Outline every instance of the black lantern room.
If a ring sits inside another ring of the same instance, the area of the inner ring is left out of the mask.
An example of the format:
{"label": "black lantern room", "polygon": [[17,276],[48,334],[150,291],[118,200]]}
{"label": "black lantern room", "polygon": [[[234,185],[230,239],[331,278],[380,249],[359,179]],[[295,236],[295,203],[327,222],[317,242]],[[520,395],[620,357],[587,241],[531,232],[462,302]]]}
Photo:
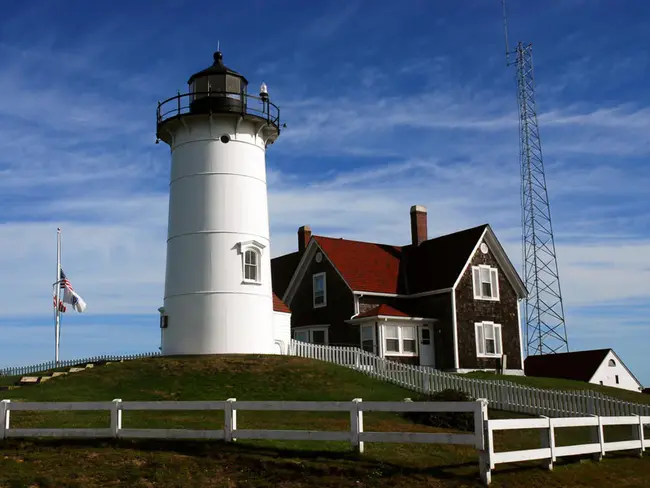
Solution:
{"label": "black lantern room", "polygon": [[223,63],[222,53],[218,51],[213,54],[214,61],[211,66],[191,76],[188,81],[188,93],[180,94],[158,103],[156,141],[161,140],[167,143],[171,142],[173,133],[179,125],[184,126],[183,118],[216,114],[237,114],[243,119],[259,124],[268,144],[272,144],[280,132],[280,109],[270,101],[266,83],[261,84],[259,96],[247,94],[248,81],[243,75],[226,67]]}
{"label": "black lantern room", "polygon": [[223,63],[222,52],[218,51],[213,54],[214,63],[209,67],[191,76],[188,81],[190,96],[190,113],[225,112],[245,112],[246,94],[248,82],[244,76],[226,67]]}

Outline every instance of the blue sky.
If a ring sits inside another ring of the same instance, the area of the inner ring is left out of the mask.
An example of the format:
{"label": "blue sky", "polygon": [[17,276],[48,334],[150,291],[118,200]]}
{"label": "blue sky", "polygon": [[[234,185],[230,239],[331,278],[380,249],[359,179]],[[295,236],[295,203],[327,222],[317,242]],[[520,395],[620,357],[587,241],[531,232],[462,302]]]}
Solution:
{"label": "blue sky", "polygon": [[[218,1],[197,5],[179,0],[154,2],[37,1],[7,4],[0,21],[0,200],[4,209],[0,222],[0,262],[6,278],[0,286],[5,305],[0,316],[0,367],[49,360],[53,355],[53,321],[50,295],[56,264],[56,227],[63,228],[63,268],[88,305],[86,314],[65,313],[62,325],[61,357],[154,351],[159,344],[157,308],[162,304],[170,153],[166,144],[155,145],[155,104],[183,89],[189,75],[208,66],[219,39],[226,64],[246,75],[254,89],[264,80],[288,127],[267,155],[273,256],[295,250],[297,226],[308,224],[319,234],[399,244],[409,243],[408,210],[413,203],[428,206],[430,237],[489,221],[517,267],[521,264],[517,114],[514,72],[505,66],[500,1],[464,1],[342,2],[254,1],[223,11]],[[571,349],[613,347],[643,383],[650,384],[650,363],[646,360],[650,329],[650,173],[646,162],[650,154],[650,71],[646,32],[650,32],[650,4],[639,1],[509,1],[510,38],[534,44],[538,110]]]}

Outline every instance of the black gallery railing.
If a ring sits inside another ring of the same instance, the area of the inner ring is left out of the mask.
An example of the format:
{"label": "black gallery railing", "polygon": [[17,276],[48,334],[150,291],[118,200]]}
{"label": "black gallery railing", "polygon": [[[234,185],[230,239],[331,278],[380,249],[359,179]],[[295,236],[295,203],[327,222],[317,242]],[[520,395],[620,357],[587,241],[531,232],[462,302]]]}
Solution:
{"label": "black gallery railing", "polygon": [[209,92],[197,92],[180,94],[158,103],[157,114],[157,128],[166,121],[178,116],[193,113],[201,114],[210,113],[239,113],[243,116],[247,115],[261,118],[280,129],[280,109],[268,100],[260,97],[238,92],[225,92],[211,91]]}

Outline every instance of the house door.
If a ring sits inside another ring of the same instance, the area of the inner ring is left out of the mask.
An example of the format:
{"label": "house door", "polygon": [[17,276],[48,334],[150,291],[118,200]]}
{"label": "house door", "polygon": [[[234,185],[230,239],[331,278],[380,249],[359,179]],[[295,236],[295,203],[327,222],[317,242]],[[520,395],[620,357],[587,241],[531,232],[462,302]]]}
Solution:
{"label": "house door", "polygon": [[425,366],[434,366],[435,362],[434,355],[433,340],[432,327],[429,325],[423,325],[419,327],[419,351],[420,365]]}

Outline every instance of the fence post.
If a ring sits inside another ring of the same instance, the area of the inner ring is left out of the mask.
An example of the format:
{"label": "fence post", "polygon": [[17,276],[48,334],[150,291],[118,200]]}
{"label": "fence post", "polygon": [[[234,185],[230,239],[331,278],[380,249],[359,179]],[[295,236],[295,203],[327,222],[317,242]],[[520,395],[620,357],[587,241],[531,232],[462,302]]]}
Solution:
{"label": "fence post", "polygon": [[10,410],[9,408],[10,404],[10,400],[2,400],[0,403],[0,440],[4,440],[6,437],[6,430],[8,430],[10,425]]}
{"label": "fence post", "polygon": [[639,440],[640,446],[638,452],[638,457],[642,457],[645,449],[644,444],[644,426],[643,422],[642,417],[638,415],[633,415],[638,418],[639,422],[638,425],[631,425],[633,431],[632,434],[632,440]]}
{"label": "fence post", "polygon": [[224,410],[224,438],[226,442],[235,442],[236,440],[233,436],[233,432],[237,429],[236,414],[236,407],[235,409],[236,398],[228,398],[226,402]]}
{"label": "fence post", "polygon": [[488,401],[485,399],[476,399],[477,405],[474,414],[474,424],[476,440],[476,447],[479,452],[479,467],[480,477],[485,486],[491,485],[491,470],[495,468],[492,461],[494,452],[493,435],[489,422],[488,415]]}
{"label": "fence post", "polygon": [[553,465],[555,461],[555,444],[554,427],[552,419],[546,416],[542,415],[540,416],[548,421],[548,427],[540,430],[540,436],[541,444],[542,448],[548,448],[550,452],[549,458],[542,460],[542,466],[549,470],[553,470]]}
{"label": "fence post", "polygon": [[605,449],[604,442],[605,444],[604,435],[604,431],[602,423],[602,419],[601,416],[597,416],[598,420],[597,431],[598,441],[600,445],[600,452],[595,454],[594,457],[595,460],[601,461],[605,453]]}
{"label": "fence post", "polygon": [[362,398],[354,398],[352,402],[350,413],[350,439],[352,447],[357,453],[362,454],[364,451],[364,442],[360,440],[360,433],[363,432],[363,411],[359,408],[359,404],[362,402]]}
{"label": "fence post", "polygon": [[122,428],[122,399],[114,399],[112,405],[110,418],[111,430],[112,437],[119,438],[120,431]]}

